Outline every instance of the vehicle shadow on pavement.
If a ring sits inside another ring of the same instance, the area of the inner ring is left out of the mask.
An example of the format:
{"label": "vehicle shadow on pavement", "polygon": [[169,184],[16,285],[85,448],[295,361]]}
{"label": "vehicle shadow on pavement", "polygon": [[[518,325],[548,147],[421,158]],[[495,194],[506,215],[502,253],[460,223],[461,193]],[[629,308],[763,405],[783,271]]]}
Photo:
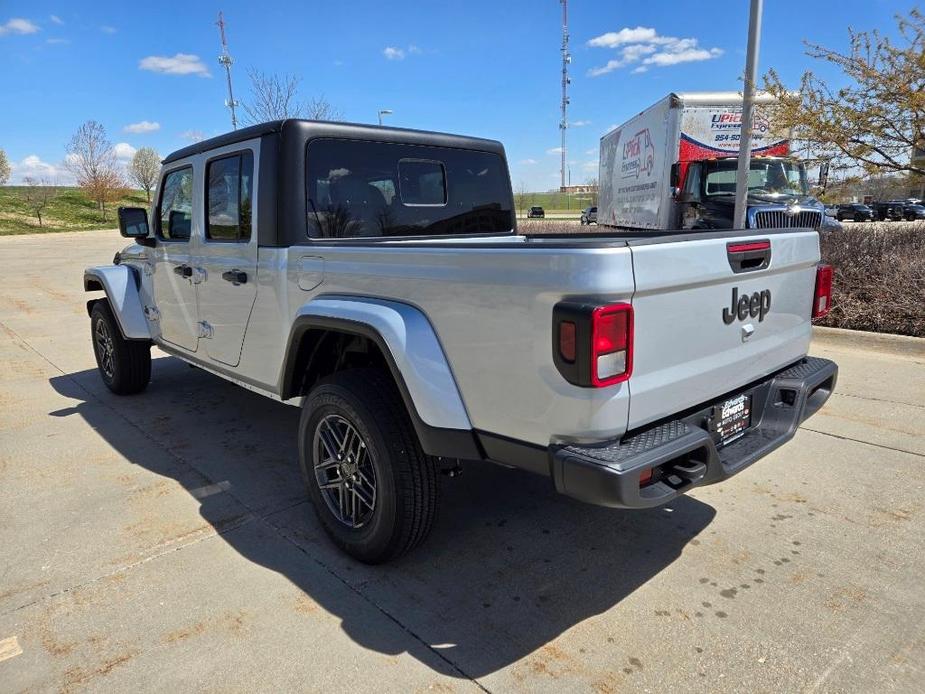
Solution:
{"label": "vehicle shadow on pavement", "polygon": [[[153,378],[147,392],[122,399],[106,390],[94,369],[49,379],[56,392],[76,401],[76,405],[49,414],[60,417],[78,415],[130,463],[177,482],[200,501],[199,514],[244,558],[285,576],[311,601],[338,618],[345,633],[360,646],[390,655],[407,652],[445,676],[479,678],[516,663],[525,676],[539,672],[551,658],[558,668],[582,667],[549,643],[581,622],[595,645],[614,641],[613,620],[594,621],[679,558],[684,547],[708,526],[716,513],[711,506],[686,496],[661,509],[624,511],[593,507],[557,495],[548,479],[487,464],[469,464],[461,477],[441,480],[441,509],[430,539],[410,555],[386,566],[368,567],[345,557],[326,539],[306,498],[298,466],[296,436],[299,411],[240,388],[171,357],[153,360]],[[381,612],[390,628],[372,628],[363,616],[371,607]],[[350,590],[331,590],[332,578]]]}

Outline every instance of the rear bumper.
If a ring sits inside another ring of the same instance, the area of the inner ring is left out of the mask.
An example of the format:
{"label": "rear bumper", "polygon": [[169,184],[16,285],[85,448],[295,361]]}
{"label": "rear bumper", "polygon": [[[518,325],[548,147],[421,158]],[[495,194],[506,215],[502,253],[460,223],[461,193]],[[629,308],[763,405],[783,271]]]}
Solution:
{"label": "rear bumper", "polygon": [[[625,436],[620,439],[587,446],[572,445],[550,448],[551,473],[557,491],[571,497],[594,504],[620,508],[647,508],[663,504],[695,487],[719,482],[739,472],[792,438],[799,425],[822,407],[834,390],[838,369],[835,363],[824,359],[808,357],[763,381],[740,391],[752,395],[752,426],[740,438],[721,447],[717,446],[717,436],[708,429],[708,422],[718,401],[677,418]],[[653,470],[652,482],[640,488],[640,476],[647,470]]]}

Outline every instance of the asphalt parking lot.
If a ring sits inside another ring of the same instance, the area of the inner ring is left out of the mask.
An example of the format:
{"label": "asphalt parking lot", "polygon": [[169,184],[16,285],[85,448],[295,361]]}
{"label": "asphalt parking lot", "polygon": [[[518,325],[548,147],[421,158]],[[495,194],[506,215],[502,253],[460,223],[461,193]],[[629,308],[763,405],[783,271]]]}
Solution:
{"label": "asphalt parking lot", "polygon": [[152,384],[142,396],[121,399],[107,392],[95,372],[81,280],[84,265],[107,264],[124,241],[111,231],[0,238],[4,282],[0,288],[0,691],[358,691],[511,691],[910,692],[925,691],[925,352],[826,341],[813,348],[842,367],[836,394],[790,444],[722,485],[697,490],[668,507],[638,513],[600,509],[557,497],[547,480],[488,465],[468,467],[460,478],[444,480],[441,516],[427,544],[411,556],[386,567],[364,567],[344,557],[327,542],[304,499],[296,458],[297,412],[155,352]]}

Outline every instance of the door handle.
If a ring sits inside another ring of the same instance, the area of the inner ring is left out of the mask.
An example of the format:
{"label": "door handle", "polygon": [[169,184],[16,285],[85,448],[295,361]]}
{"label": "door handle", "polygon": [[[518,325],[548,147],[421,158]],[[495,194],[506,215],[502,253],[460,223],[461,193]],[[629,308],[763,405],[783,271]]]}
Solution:
{"label": "door handle", "polygon": [[173,268],[174,273],[186,278],[190,278],[192,275],[192,267],[185,264],[181,264]]}
{"label": "door handle", "polygon": [[236,269],[222,273],[222,279],[232,283],[236,286],[247,282],[247,273]]}

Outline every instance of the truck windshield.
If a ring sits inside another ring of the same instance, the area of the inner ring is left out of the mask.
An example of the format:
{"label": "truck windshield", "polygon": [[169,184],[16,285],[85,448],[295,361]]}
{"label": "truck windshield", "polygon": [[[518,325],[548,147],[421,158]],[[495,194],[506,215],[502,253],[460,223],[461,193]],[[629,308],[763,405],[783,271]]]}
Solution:
{"label": "truck windshield", "polygon": [[[800,163],[781,159],[752,159],[748,176],[748,193],[761,196],[796,195],[807,195],[809,190],[804,166]],[[734,195],[736,188],[736,179],[737,159],[725,159],[704,162],[704,192],[706,196]]]}
{"label": "truck windshield", "polygon": [[502,157],[496,153],[440,147],[350,140],[318,139],[308,145],[306,172],[308,231],[312,238],[345,238],[453,235],[510,232],[514,227],[513,202],[506,165]]}

